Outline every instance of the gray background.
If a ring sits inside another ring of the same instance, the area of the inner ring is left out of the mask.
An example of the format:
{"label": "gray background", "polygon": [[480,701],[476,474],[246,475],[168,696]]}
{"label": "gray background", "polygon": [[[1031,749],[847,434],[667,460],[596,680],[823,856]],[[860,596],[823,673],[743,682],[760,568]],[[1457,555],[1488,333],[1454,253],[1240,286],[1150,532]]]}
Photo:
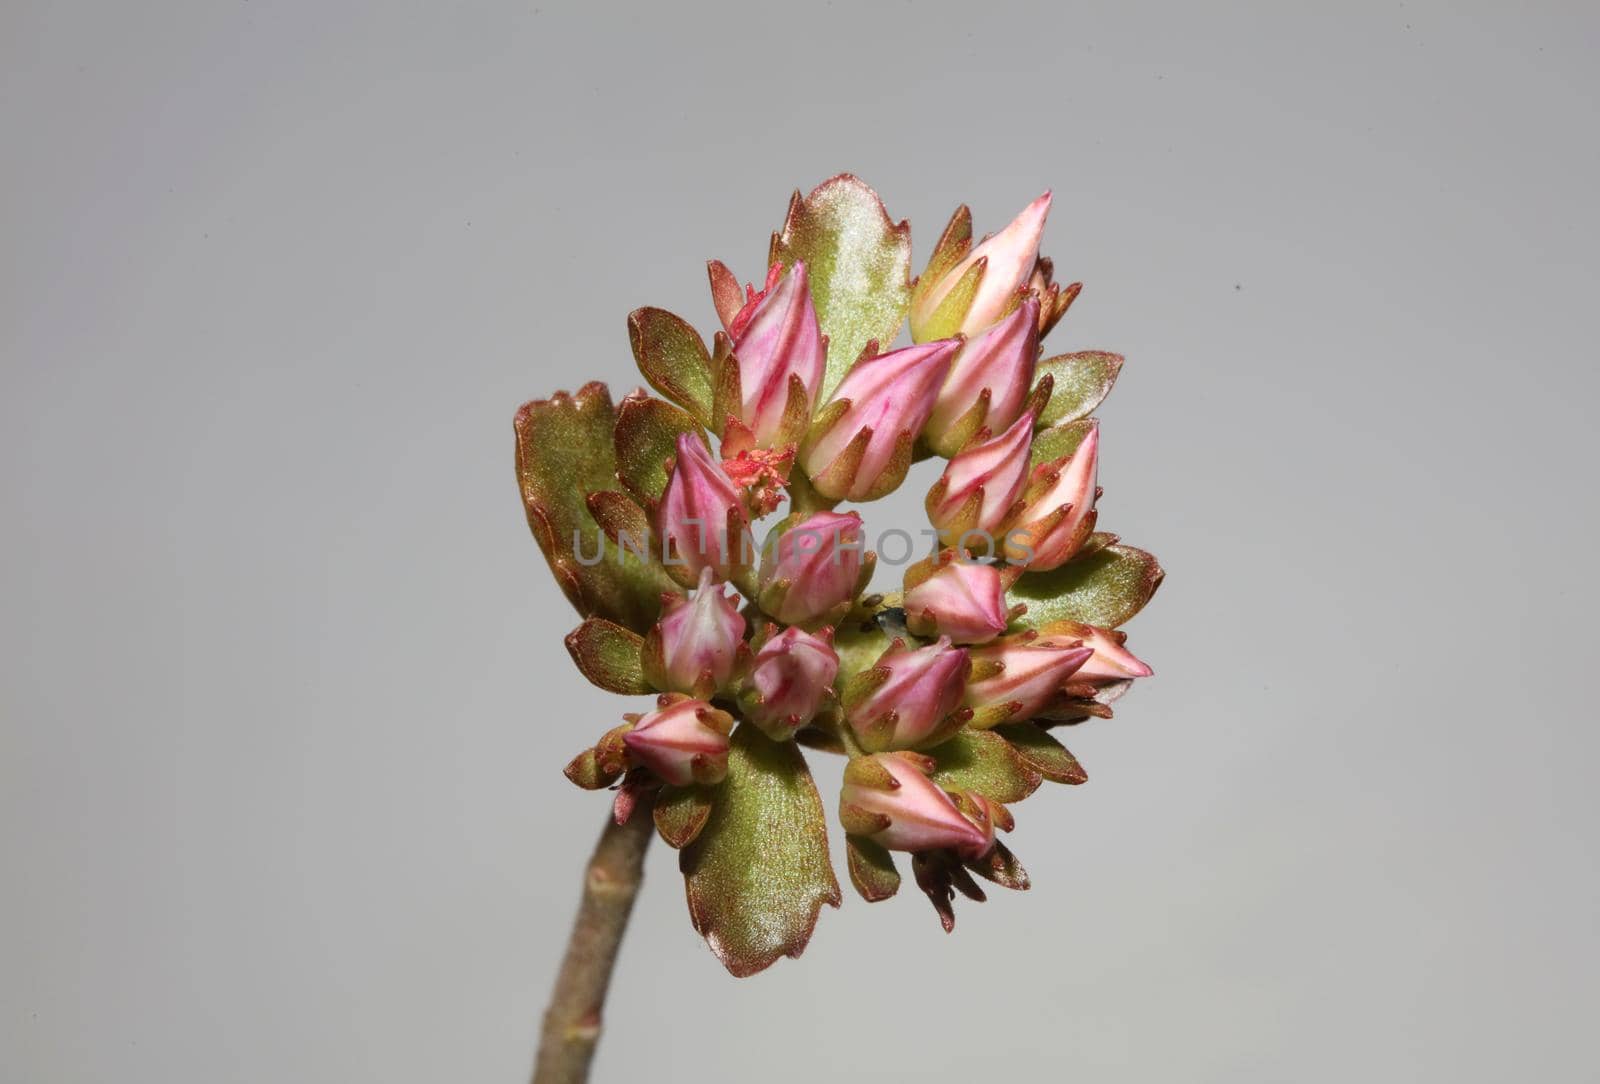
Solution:
{"label": "gray background", "polygon": [[[1092,782],[1030,799],[1014,838],[1036,888],[965,908],[951,938],[919,897],[825,912],[807,955],[742,983],[726,977],[689,928],[671,854],[657,849],[614,994],[599,1078],[742,1079],[1067,1077],[1098,1082],[1592,1079],[1596,940],[1593,497],[1600,16],[1584,4],[1478,16],[1423,3],[1286,7],[862,4],[598,5],[255,3],[6,4],[0,20],[0,266],[3,748],[0,752],[0,1078],[21,1081],[518,1081],[604,802],[565,784],[558,768],[625,708],[573,673],[559,638],[575,622],[528,537],[512,481],[510,417],[518,402],[595,377],[632,387],[624,314],[653,303],[713,326],[701,261],[716,255],[753,278],[791,190],[851,169],[915,224],[916,266],[956,201],[992,230],[1046,185],[1058,193],[1045,248],[1086,290],[1051,345],[1117,349],[1130,359],[1105,418],[1103,524],[1165,559],[1169,583],[1131,631],[1159,672],[1108,722],[1070,735]],[[913,522],[927,478],[919,474],[872,522]]]}

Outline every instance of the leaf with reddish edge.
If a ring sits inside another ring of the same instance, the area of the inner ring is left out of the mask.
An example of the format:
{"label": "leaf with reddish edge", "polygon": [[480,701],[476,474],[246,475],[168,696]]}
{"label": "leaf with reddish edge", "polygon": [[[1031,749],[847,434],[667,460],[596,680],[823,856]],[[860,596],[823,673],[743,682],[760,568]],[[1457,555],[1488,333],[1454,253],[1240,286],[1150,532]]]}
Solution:
{"label": "leaf with reddish edge", "polygon": [[798,957],[810,939],[822,904],[840,905],[840,888],[829,861],[826,822],[821,800],[803,758],[793,742],[774,743],[752,725],[740,725],[732,736],[727,777],[713,792],[711,817],[692,844],[679,853],[692,923],[731,974],[741,978],[761,971],[783,956]]}
{"label": "leaf with reddish edge", "polygon": [[635,310],[628,317],[629,338],[638,368],[650,385],[669,399],[692,412],[702,424],[711,426],[712,386],[711,360],[705,344],[694,328],[681,318],[665,310],[647,307]]}
{"label": "leaf with reddish edge", "polygon": [[606,690],[627,695],[644,695],[654,691],[643,675],[641,663],[642,636],[605,619],[590,617],[565,638],[565,645],[581,672],[595,685]]}
{"label": "leaf with reddish edge", "polygon": [[[594,381],[572,395],[563,392],[524,404],[515,415],[516,470],[528,521],[560,587],[581,615],[601,617],[640,632],[647,630],[659,615],[661,592],[674,589],[661,566],[622,552],[618,547],[606,544],[584,501],[588,493],[617,489],[613,433],[615,411],[606,385]],[[573,550],[580,545],[585,561],[597,556],[595,563],[582,564]]]}
{"label": "leaf with reddish edge", "polygon": [[1039,378],[1049,373],[1053,378],[1053,386],[1048,404],[1037,418],[1037,425],[1046,427],[1087,417],[1104,401],[1112,389],[1125,359],[1120,355],[1102,351],[1083,351],[1049,358],[1039,362],[1036,371]]}
{"label": "leaf with reddish edge", "polygon": [[640,390],[629,394],[618,406],[614,443],[618,477],[629,492],[642,502],[659,500],[668,482],[667,461],[675,456],[677,436],[687,432],[701,433],[700,425],[691,414]]}
{"label": "leaf with reddish edge", "polygon": [[901,878],[888,851],[873,840],[860,836],[846,835],[848,873],[853,885],[866,902],[878,902],[892,897],[898,890]]}
{"label": "leaf with reddish edge", "polygon": [[1081,559],[1118,542],[1119,536],[1106,532],[1097,531],[1091,533],[1074,556],[1074,559]]}
{"label": "leaf with reddish edge", "polygon": [[711,794],[708,788],[696,786],[682,787],[668,785],[662,787],[657,795],[653,809],[654,822],[663,841],[675,849],[681,849],[691,843],[703,829],[709,817],[712,806]]}
{"label": "leaf with reddish edge", "polygon": [[970,790],[996,802],[1007,804],[1021,800],[1034,792],[1042,781],[1041,773],[1032,768],[1004,738],[991,731],[961,730],[948,740],[924,753],[934,759],[936,766],[930,777],[945,790]]}
{"label": "leaf with reddish edge", "polygon": [[612,490],[607,490],[587,495],[586,504],[593,518],[604,534],[615,544],[629,546],[641,552],[649,552],[650,525],[646,513],[629,494]]}
{"label": "leaf with reddish edge", "polygon": [[1067,784],[1080,784],[1087,781],[1087,774],[1074,756],[1055,738],[1031,722],[1002,724],[994,728],[993,732],[1005,738],[1023,761],[1045,778],[1055,782]]}
{"label": "leaf with reddish edge", "polygon": [[732,270],[720,261],[714,259],[708,261],[707,270],[714,306],[725,330],[730,328],[747,302],[747,297]]}
{"label": "leaf with reddish edge", "polygon": [[[963,203],[956,210],[935,244],[927,265],[912,287],[911,306],[921,306],[927,293],[941,284],[946,277],[970,251],[972,243],[972,226],[970,209]],[[927,341],[928,336],[914,334],[914,341]]]}
{"label": "leaf with reddish edge", "polygon": [[1039,431],[1034,436],[1030,451],[1030,466],[1036,466],[1042,463],[1055,461],[1071,455],[1095,427],[1099,424],[1097,419],[1090,418],[1066,422]]}
{"label": "leaf with reddish edge", "polygon": [[893,224],[876,192],[850,174],[840,174],[821,183],[809,195],[793,194],[782,230],[773,235],[768,260],[789,265],[800,259],[806,263],[821,331],[829,338],[827,367],[818,403],[824,402],[871,340],[887,351],[904,321],[909,303],[910,236],[908,223]]}
{"label": "leaf with reddish edge", "polygon": [[993,849],[983,857],[966,863],[966,868],[991,882],[1013,890],[1024,891],[1031,886],[1026,871],[1012,853],[1003,843],[996,841]]}
{"label": "leaf with reddish edge", "polygon": [[1155,556],[1137,548],[1114,544],[1049,571],[1023,573],[1006,593],[1009,604],[1025,603],[1027,610],[1013,625],[1023,628],[1037,628],[1055,621],[1068,620],[1112,630],[1127,622],[1149,602],[1165,575]]}

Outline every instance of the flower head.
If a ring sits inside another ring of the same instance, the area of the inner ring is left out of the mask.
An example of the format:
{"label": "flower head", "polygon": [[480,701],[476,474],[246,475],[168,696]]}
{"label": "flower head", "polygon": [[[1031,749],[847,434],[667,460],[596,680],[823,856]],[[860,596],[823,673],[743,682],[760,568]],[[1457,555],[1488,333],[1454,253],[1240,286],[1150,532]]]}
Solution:
{"label": "flower head", "polygon": [[809,287],[806,263],[797,260],[784,275],[781,263],[772,265],[765,289],[758,293],[752,290],[750,298],[728,323],[739,386],[737,423],[746,430],[754,447],[771,448],[796,442],[803,433],[823,377],[827,342],[820,330]]}
{"label": "flower head", "polygon": [[1071,621],[1055,621],[1041,628],[1041,635],[1060,641],[1074,641],[1091,650],[1092,654],[1073,676],[1075,681],[1103,684],[1152,676],[1154,670],[1125,647],[1127,634],[1117,630],[1110,630]]}
{"label": "flower head", "polygon": [[1014,312],[968,339],[957,353],[926,426],[925,441],[934,452],[947,457],[955,455],[979,428],[998,434],[1023,413],[1031,390],[1039,351],[1037,298],[1029,297]]}
{"label": "flower head", "polygon": [[771,540],[765,547],[759,573],[759,604],[764,611],[782,623],[803,625],[835,622],[841,618],[870,575],[873,561],[863,550],[861,517],[856,513],[818,512],[782,529],[774,544]]}
{"label": "flower head", "polygon": [[713,569],[703,567],[693,599],[669,593],[665,598],[662,617],[647,636],[640,660],[646,677],[658,689],[708,697],[729,682],[742,644],[746,623],[731,598],[713,580]]}
{"label": "flower head", "polygon": [[[906,863],[948,931],[956,893],[981,901],[980,879],[1010,889],[1028,888],[1028,874],[996,834],[1014,826],[1010,808],[1048,781],[1072,785],[1088,778],[1054,726],[1102,717],[1149,670],[1118,628],[1146,604],[1163,577],[1156,560],[1097,528],[1099,425],[1092,416],[1124,362],[1108,351],[1068,351],[1040,361],[1039,342],[1078,295],[1079,284],[1058,285],[1038,246],[1051,201],[1045,193],[1002,230],[974,245],[969,210],[960,207],[913,281],[910,232],[859,179],[842,174],[793,199],[769,246],[765,284],[743,287],[721,262],[707,265],[720,329],[708,339],[688,321],[653,306],[636,309],[627,322],[633,355],[648,385],[614,405],[602,383],[526,404],[516,415],[517,476],[530,526],[561,588],[583,619],[564,641],[580,673],[597,687],[632,697],[661,692],[653,708],[604,733],[566,765],[565,776],[582,789],[613,789],[612,817],[620,824],[640,815],[680,855],[693,925],[732,973],[747,976],[805,948],[822,906],[840,902],[816,758],[845,756],[838,810],[850,881],[868,902],[896,895]],[[839,507],[889,495],[919,459],[938,458],[924,504],[936,549],[918,561],[915,524],[873,524],[880,547],[910,564],[887,596],[869,591],[875,562],[861,513]],[[757,556],[751,524],[780,513]],[[912,346],[880,352],[899,338],[909,311]]]}
{"label": "flower head", "polygon": [[846,768],[840,796],[841,819],[847,831],[866,838],[887,849],[914,853],[950,849],[964,858],[979,858],[994,845],[994,824],[986,818],[970,816],[959,807],[956,800],[927,777],[932,762],[907,753],[882,753],[853,759]]}
{"label": "flower head", "polygon": [[656,710],[632,717],[633,727],[622,735],[622,740],[632,758],[663,782],[680,786],[717,783],[726,776],[728,765],[729,736],[734,720],[730,715],[704,701],[675,694],[663,694]]}
{"label": "flower head", "polygon": [[956,339],[909,347],[858,361],[842,381],[829,403],[820,413],[800,451],[800,461],[817,491],[831,499],[871,500],[890,492],[902,482],[910,463],[913,444],[929,418],[951,362],[961,343]]}
{"label": "flower head", "polygon": [[958,644],[977,644],[993,639],[1004,631],[1012,614],[1004,598],[1006,575],[993,565],[957,559],[953,551],[946,550],[933,560],[908,570],[903,603],[908,629],[918,636],[931,637],[944,636]]}
{"label": "flower head", "polygon": [[1016,419],[1006,431],[991,439],[978,441],[951,459],[940,479],[928,493],[925,504],[931,523],[939,530],[942,544],[973,549],[963,540],[971,531],[987,553],[998,552],[998,537],[1028,479],[1033,417],[1031,411]]}
{"label": "flower head", "polygon": [[814,718],[823,704],[832,694],[832,686],[839,667],[839,659],[831,644],[831,628],[814,635],[792,626],[766,641],[756,653],[741,706],[746,717],[770,736],[780,740],[789,737]]}
{"label": "flower head", "polygon": [[1021,296],[1035,270],[1040,240],[1052,198],[1047,191],[1022,210],[1013,221],[998,233],[985,239],[941,277],[921,291],[909,314],[914,339],[920,341],[955,331],[971,337],[997,321],[1021,300]]}
{"label": "flower head", "polygon": [[973,650],[972,677],[965,690],[965,703],[973,711],[972,726],[985,728],[1009,721],[1030,719],[1040,714],[1059,698],[1068,694],[1068,682],[1093,654],[1092,650],[1075,642],[1039,638],[1036,633],[1028,633]]}
{"label": "flower head", "polygon": [[1093,530],[1096,520],[1094,505],[1097,498],[1098,428],[1093,427],[1071,455],[1037,467],[1023,491],[1023,505],[1010,520],[1012,525],[1006,536],[1006,557],[1037,571],[1044,571],[1059,567],[1075,555]]}
{"label": "flower head", "polygon": [[743,533],[748,519],[739,490],[700,439],[690,432],[677,436],[675,460],[665,490],[657,509],[657,529],[673,559],[662,563],[689,586],[697,582],[703,569],[710,569],[717,580],[726,580],[738,565]]}
{"label": "flower head", "polygon": [[896,639],[871,668],[861,672],[847,684],[843,692],[844,714],[859,743],[868,750],[909,749],[932,744],[949,735],[971,715],[959,708],[969,666],[967,650],[953,647],[948,637],[941,637],[933,643],[912,650],[902,640]]}

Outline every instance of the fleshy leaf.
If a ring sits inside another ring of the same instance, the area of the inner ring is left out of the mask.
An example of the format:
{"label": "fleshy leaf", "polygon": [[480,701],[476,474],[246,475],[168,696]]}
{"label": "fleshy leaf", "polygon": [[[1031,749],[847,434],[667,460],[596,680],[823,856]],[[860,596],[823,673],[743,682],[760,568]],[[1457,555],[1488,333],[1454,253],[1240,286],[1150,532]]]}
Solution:
{"label": "fleshy leaf", "polygon": [[967,868],[990,881],[1013,890],[1027,890],[1030,886],[1029,877],[1021,864],[1003,843],[996,841],[993,849],[982,858],[967,863]]}
{"label": "fleshy leaf", "polygon": [[1039,787],[1042,775],[1030,766],[1003,737],[988,731],[962,730],[945,742],[926,752],[937,764],[930,777],[940,786],[949,790],[971,790],[1003,805],[1024,799]]}
{"label": "fleshy leaf", "polygon": [[639,369],[651,386],[669,399],[692,412],[703,424],[710,425],[712,398],[711,360],[705,344],[693,327],[676,315],[658,308],[641,308],[628,315],[628,326],[630,342]]}
{"label": "fleshy leaf", "polygon": [[626,546],[643,553],[649,553],[650,526],[647,515],[631,496],[620,491],[608,490],[587,495],[586,503],[593,518],[602,531],[613,543]]}
{"label": "fleshy leaf", "polygon": [[834,635],[834,651],[838,658],[838,682],[841,686],[878,660],[897,636],[908,643],[913,639],[906,627],[906,614],[898,609],[882,609],[869,620],[850,620],[836,629]]}
{"label": "fleshy leaf", "polygon": [[[969,252],[972,244],[971,210],[964,204],[958,207],[934,246],[927,265],[912,287],[911,306],[918,309],[925,307],[925,296],[941,284],[945,278]],[[929,341],[930,336],[918,333],[919,329],[913,326],[913,339],[917,342]]]}
{"label": "fleshy leaf", "polygon": [[1072,454],[1098,423],[1095,419],[1082,419],[1063,423],[1040,431],[1035,434],[1030,452],[1030,465],[1035,466],[1041,463],[1057,460]]}
{"label": "fleshy leaf", "polygon": [[846,835],[847,861],[850,879],[860,895],[868,902],[878,902],[892,897],[898,890],[901,878],[888,851],[873,840],[864,837]]}
{"label": "fleshy leaf", "polygon": [[1035,628],[1054,621],[1068,620],[1110,629],[1126,623],[1148,603],[1165,574],[1155,557],[1141,549],[1115,544],[1050,571],[1023,573],[1007,593],[1009,603],[1026,603],[1027,611],[1015,623],[1024,628]]}
{"label": "fleshy leaf", "polygon": [[615,432],[615,452],[618,476],[628,491],[641,501],[659,500],[669,479],[665,463],[675,455],[677,437],[684,432],[700,433],[700,426],[692,415],[660,399],[638,391],[625,396],[618,408]]}
{"label": "fleshy leaf", "polygon": [[582,751],[569,762],[562,773],[573,783],[586,790],[597,790],[611,786],[617,779],[621,772],[609,768],[603,764],[597,750],[592,747]]}
{"label": "fleshy leaf", "polygon": [[1021,758],[1032,768],[1044,777],[1058,783],[1079,784],[1087,782],[1087,775],[1075,757],[1055,738],[1031,722],[998,725],[993,731],[1006,739]]}
{"label": "fleshy leaf", "polygon": [[1083,351],[1045,359],[1038,363],[1037,374],[1041,377],[1046,374],[1052,375],[1054,382],[1050,400],[1036,420],[1042,428],[1087,417],[1101,404],[1111,391],[1124,360],[1121,355],[1099,351]]}
{"label": "fleshy leaf", "polygon": [[590,617],[565,638],[565,645],[581,672],[594,684],[609,691],[629,695],[650,694],[654,689],[645,679],[641,664],[642,636],[605,619]]}
{"label": "fleshy leaf", "polygon": [[871,340],[887,351],[905,319],[909,299],[910,239],[908,223],[893,224],[876,192],[853,175],[841,174],[821,183],[808,195],[793,194],[782,230],[772,236],[768,263],[805,261],[821,330],[829,339],[827,367],[819,402],[825,401]]}
{"label": "fleshy leaf", "polygon": [[655,800],[653,811],[654,822],[661,837],[669,846],[680,850],[692,842],[704,828],[712,808],[711,794],[707,788],[697,786],[681,787],[663,786]]}
{"label": "fleshy leaf", "polygon": [[799,956],[811,937],[822,904],[840,905],[840,889],[829,860],[824,807],[801,754],[793,742],[774,743],[753,726],[741,724],[732,735],[727,778],[714,790],[712,814],[696,840],[680,854],[692,924],[730,973],[741,978],[762,971],[781,956]]}
{"label": "fleshy leaf", "polygon": [[987,268],[987,259],[981,256],[963,274],[944,296],[938,305],[924,321],[919,320],[916,337],[922,341],[932,341],[953,336],[960,332],[963,323],[982,284]]}
{"label": "fleshy leaf", "polygon": [[640,632],[647,630],[660,614],[660,593],[673,585],[657,563],[643,561],[606,544],[584,501],[587,493],[617,489],[612,431],[616,414],[606,385],[597,382],[583,386],[575,396],[560,392],[548,399],[525,403],[515,415],[516,470],[529,524],[562,590],[581,615],[602,617]]}

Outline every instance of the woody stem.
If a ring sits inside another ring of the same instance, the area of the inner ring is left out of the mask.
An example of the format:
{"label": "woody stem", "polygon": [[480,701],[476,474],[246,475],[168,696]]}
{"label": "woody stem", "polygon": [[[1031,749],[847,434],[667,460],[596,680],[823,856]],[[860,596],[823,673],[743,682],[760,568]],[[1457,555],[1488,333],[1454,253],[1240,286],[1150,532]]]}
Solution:
{"label": "woody stem", "polygon": [[637,811],[625,825],[617,825],[610,814],[587,866],[579,908],[544,1018],[532,1084],[584,1084],[601,1031],[602,1011],[614,966],[642,879],[643,859],[654,828],[648,811]]}

